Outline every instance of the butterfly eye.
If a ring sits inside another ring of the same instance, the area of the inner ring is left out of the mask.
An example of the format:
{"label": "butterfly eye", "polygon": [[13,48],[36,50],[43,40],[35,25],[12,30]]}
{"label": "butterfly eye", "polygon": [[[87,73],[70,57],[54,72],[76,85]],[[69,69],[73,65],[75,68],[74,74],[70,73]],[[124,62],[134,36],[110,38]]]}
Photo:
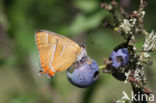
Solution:
{"label": "butterfly eye", "polygon": [[83,48],[85,48],[85,44],[80,44],[79,46]]}

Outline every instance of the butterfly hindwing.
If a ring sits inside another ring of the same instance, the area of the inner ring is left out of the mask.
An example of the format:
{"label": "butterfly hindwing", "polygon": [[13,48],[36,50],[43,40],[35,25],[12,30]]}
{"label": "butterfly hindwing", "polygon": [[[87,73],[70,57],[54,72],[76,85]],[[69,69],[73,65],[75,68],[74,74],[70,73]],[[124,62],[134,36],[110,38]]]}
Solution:
{"label": "butterfly hindwing", "polygon": [[39,51],[40,57],[41,67],[43,68],[43,72],[40,73],[43,74],[48,74],[49,76],[53,76],[57,71],[61,71],[65,70],[69,68],[73,62],[75,62],[78,55],[81,51],[81,47],[73,41],[69,39],[68,38],[52,32],[46,31],[37,31],[36,34],[35,39],[36,37],[36,43]]}

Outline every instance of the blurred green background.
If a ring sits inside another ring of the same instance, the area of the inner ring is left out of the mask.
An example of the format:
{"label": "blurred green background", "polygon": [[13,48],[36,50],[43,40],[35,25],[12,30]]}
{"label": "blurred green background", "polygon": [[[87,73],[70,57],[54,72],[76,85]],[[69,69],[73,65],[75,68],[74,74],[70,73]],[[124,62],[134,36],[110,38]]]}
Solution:
{"label": "blurred green background", "polygon": [[[114,47],[123,42],[123,40],[121,36],[115,32],[109,29],[104,28],[101,23],[104,20],[112,22],[111,16],[108,12],[100,8],[100,3],[111,1],[109,0],[52,0],[0,0],[0,103],[110,103],[114,100],[122,98],[122,90],[129,94],[131,93],[131,87],[129,83],[126,84],[122,82],[117,80],[108,74],[104,74],[101,72],[98,80],[95,84],[88,88],[82,89],[76,87],[69,83],[66,77],[66,72],[62,72],[57,74],[53,79],[49,79],[45,76],[40,77],[38,74],[39,68],[39,57],[35,43],[34,34],[36,30],[47,30],[55,32],[67,36],[75,41],[80,44],[85,43],[87,49],[88,55],[97,61],[98,65],[102,65],[103,57],[107,57],[108,58],[110,54]],[[156,0],[150,0],[146,9],[145,23],[145,27],[149,33],[152,30],[156,30],[156,15],[155,11],[156,7]],[[147,86],[150,87],[153,93],[156,93],[156,58],[153,52],[153,64],[149,66],[145,66],[146,73],[147,79]],[[119,3],[130,12],[138,8],[139,0],[119,0]],[[136,45],[140,49],[144,39],[141,36],[137,36],[138,41]]]}

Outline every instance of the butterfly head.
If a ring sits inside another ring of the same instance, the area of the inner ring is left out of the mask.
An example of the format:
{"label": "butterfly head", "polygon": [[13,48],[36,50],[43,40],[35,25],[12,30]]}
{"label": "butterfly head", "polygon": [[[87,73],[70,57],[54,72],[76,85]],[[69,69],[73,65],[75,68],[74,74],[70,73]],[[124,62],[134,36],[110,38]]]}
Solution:
{"label": "butterfly head", "polygon": [[81,47],[81,51],[78,56],[77,59],[77,61],[79,61],[83,58],[82,57],[88,56],[87,55],[86,49],[82,46]]}

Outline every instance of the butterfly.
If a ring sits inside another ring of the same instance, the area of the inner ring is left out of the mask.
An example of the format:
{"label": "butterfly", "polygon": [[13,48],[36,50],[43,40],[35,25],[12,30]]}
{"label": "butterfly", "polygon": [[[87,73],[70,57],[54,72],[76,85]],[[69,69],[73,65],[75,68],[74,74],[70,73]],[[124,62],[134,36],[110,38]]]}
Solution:
{"label": "butterfly", "polygon": [[41,66],[40,74],[43,75],[45,74],[49,76],[49,77],[53,77],[56,72],[64,71],[68,69],[74,62],[82,60],[81,59],[81,58],[87,55],[86,48],[85,50],[84,46],[80,46],[76,43],[70,39],[66,37],[56,33],[44,30],[39,30],[41,31],[36,31],[35,36],[36,43],[38,50],[40,58],[40,62]]}

